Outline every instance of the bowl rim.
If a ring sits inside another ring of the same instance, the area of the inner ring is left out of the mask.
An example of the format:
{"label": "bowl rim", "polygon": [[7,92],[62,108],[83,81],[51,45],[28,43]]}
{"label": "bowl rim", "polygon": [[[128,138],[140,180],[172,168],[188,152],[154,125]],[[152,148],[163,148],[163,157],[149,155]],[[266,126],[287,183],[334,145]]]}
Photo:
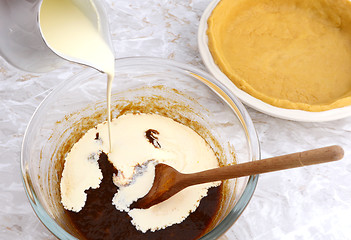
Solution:
{"label": "bowl rim", "polygon": [[347,106],[339,108],[318,112],[311,112],[302,110],[288,109],[277,107],[264,102],[240,89],[223,73],[215,63],[208,46],[207,27],[208,29],[207,21],[214,9],[221,0],[212,0],[203,13],[201,17],[198,29],[198,46],[201,57],[208,71],[231,91],[245,104],[255,109],[256,110],[274,117],[289,120],[305,122],[323,122],[337,120],[351,116],[351,106]]}
{"label": "bowl rim", "polygon": [[[247,127],[247,135],[252,156],[250,160],[257,160],[261,159],[260,147],[258,137],[252,121],[247,111],[240,101],[219,81],[207,73],[190,65],[189,65],[172,60],[154,57],[127,57],[115,59],[116,66],[147,65],[157,66],[162,65],[181,71],[187,74],[194,74],[209,80],[222,90],[237,107],[239,112],[242,116],[244,122]],[[50,90],[50,93],[43,99],[34,112],[29,121],[26,128],[22,142],[20,160],[20,169],[22,177],[22,183],[31,206],[38,218],[47,229],[55,236],[60,239],[77,239],[64,230],[44,209],[36,195],[35,189],[31,185],[30,178],[27,178],[26,169],[24,162],[24,151],[26,147],[30,127],[37,117],[38,113],[48,100],[49,99],[67,82],[90,73],[96,70],[88,69],[84,69],[66,79]],[[211,239],[218,238],[228,230],[240,216],[250,201],[257,185],[258,179],[258,174],[250,176],[243,192],[234,207],[226,217],[213,229],[200,238],[203,239]]]}

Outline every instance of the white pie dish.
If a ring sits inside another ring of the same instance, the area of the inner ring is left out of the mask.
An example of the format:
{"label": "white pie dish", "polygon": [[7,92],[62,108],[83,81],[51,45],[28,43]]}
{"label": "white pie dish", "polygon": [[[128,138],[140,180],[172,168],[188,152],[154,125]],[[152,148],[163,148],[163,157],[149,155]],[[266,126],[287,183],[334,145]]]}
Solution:
{"label": "white pie dish", "polygon": [[200,53],[203,61],[208,71],[224,85],[245,104],[259,111],[272,116],[289,120],[307,122],[319,122],[330,121],[345,118],[351,116],[351,106],[344,107],[320,112],[314,112],[276,107],[264,102],[261,100],[254,97],[237,87],[220,69],[215,63],[208,46],[207,27],[207,20],[211,15],[213,10],[220,1],[221,0],[214,0],[208,5],[201,18],[198,30],[198,44]]}

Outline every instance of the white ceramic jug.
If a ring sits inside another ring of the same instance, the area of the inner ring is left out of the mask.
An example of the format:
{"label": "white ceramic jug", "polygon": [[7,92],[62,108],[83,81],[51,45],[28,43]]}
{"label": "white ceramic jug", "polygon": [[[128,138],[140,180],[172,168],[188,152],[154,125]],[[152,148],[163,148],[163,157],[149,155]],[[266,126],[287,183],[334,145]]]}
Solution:
{"label": "white ceramic jug", "polygon": [[[30,72],[47,72],[59,67],[65,60],[54,53],[45,42],[42,36],[38,19],[41,4],[43,0],[0,0],[0,56],[4,58],[10,64],[22,70]],[[109,32],[107,16],[101,0],[71,0],[89,19],[94,25],[98,29],[99,33],[106,42],[112,49],[112,45]]]}

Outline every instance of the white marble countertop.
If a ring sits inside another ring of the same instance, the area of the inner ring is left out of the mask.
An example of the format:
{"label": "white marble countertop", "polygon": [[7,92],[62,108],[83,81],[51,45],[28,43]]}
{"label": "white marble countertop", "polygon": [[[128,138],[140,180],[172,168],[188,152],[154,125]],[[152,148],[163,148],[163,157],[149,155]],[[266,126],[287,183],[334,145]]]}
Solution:
{"label": "white marble countertop", "polygon": [[[246,210],[235,224],[222,239],[250,239],[254,240],[273,239],[297,239],[322,240],[335,239],[351,239],[351,118],[325,123],[302,123],[283,120],[271,117],[248,108],[260,139],[263,158],[335,144],[341,145],[345,150],[345,159],[339,162],[261,175],[254,195]],[[42,225],[35,215],[28,202],[22,185],[20,173],[20,153],[21,143],[26,126],[35,109],[49,90],[57,84],[50,76],[56,76],[63,79],[80,70],[80,66],[69,64],[48,74],[30,74],[18,71],[0,58],[0,204],[0,239],[54,239],[50,232]],[[153,56],[172,59],[194,65],[199,68],[204,69],[198,50],[196,37],[198,24],[202,13],[211,0],[154,0],[136,1],[122,0],[116,1],[108,0],[107,3],[113,41],[117,57],[136,56]]]}

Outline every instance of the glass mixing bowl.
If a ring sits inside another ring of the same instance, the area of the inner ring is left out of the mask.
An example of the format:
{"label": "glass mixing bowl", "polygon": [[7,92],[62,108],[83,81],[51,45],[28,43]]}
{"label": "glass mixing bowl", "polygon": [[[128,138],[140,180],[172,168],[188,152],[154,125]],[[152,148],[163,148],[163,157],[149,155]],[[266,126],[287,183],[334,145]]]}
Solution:
{"label": "glass mixing bowl", "polygon": [[[223,84],[204,72],[187,65],[168,60],[145,57],[116,59],[116,75],[112,88],[112,116],[117,117],[128,112],[155,113],[169,117],[192,128],[205,139],[215,152],[221,165],[227,165],[252,161],[260,159],[259,142],[252,122],[245,108],[238,100]],[[79,233],[69,222],[64,214],[64,210],[60,202],[59,184],[65,155],[76,141],[83,135],[85,131],[102,122],[107,120],[106,100],[106,76],[92,69],[85,69],[73,77],[62,82],[47,96],[34,113],[26,131],[23,142],[21,156],[21,168],[24,185],[28,198],[36,214],[45,226],[57,237],[61,239],[74,239],[79,238]],[[216,239],[228,230],[243,212],[254,192],[257,182],[258,176],[249,176],[225,181],[222,199],[219,211],[208,231],[200,239]]]}

